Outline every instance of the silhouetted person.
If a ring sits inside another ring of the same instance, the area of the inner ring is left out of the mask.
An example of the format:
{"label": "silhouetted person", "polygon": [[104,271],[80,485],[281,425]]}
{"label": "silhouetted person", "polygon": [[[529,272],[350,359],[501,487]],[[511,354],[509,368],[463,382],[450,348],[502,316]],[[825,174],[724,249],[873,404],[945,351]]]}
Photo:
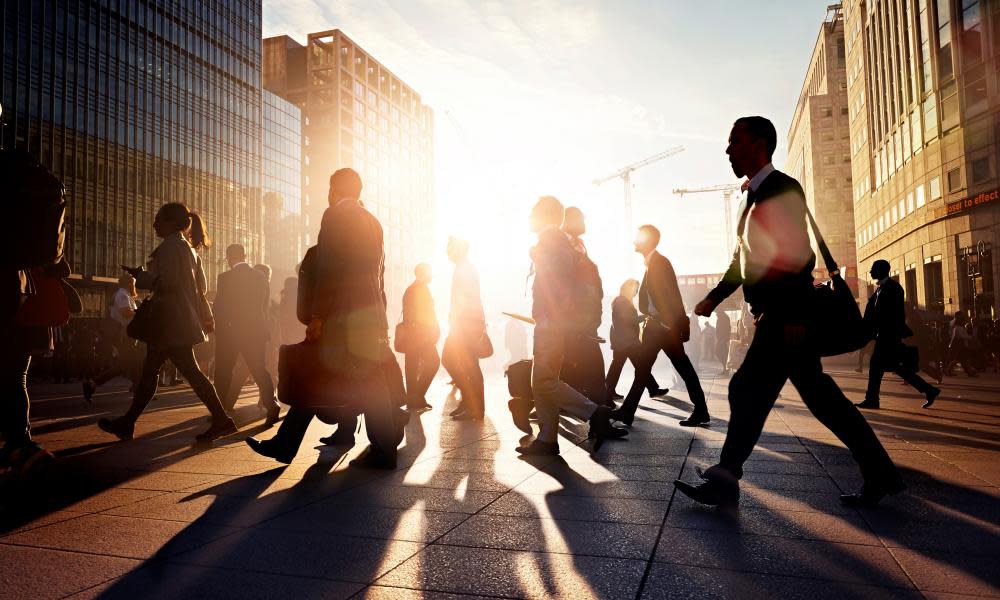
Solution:
{"label": "silhouetted person", "polygon": [[484,379],[480,364],[480,347],[486,331],[485,318],[480,295],[480,286],[478,273],[468,258],[469,246],[467,241],[451,237],[448,242],[447,251],[448,257],[455,265],[452,282],[449,321],[450,328],[442,352],[442,363],[456,385],[461,395],[460,406],[450,415],[459,420],[482,420],[484,415]]}
{"label": "silhouetted person", "polygon": [[716,312],[716,331],[715,354],[722,367],[722,374],[728,374],[729,370],[728,366],[729,352],[729,347],[732,334],[732,326],[730,317],[723,311]]}
{"label": "silhouetted person", "polygon": [[402,322],[407,329],[407,347],[404,354],[405,366],[405,379],[407,395],[407,405],[410,411],[424,411],[433,408],[426,402],[426,394],[440,366],[440,360],[436,346],[440,334],[440,330],[429,285],[432,279],[431,265],[421,262],[415,268],[415,281],[405,290],[402,301]]}
{"label": "silhouetted person", "polygon": [[860,467],[865,482],[860,493],[840,496],[844,504],[873,506],[886,495],[897,493],[905,487],[892,462],[867,422],[830,376],[824,373],[818,352],[806,339],[806,323],[814,316],[812,271],[816,263],[806,226],[806,202],[799,182],[773,168],[771,161],[777,138],[773,125],[761,116],[737,119],[730,135],[727,153],[736,177],[749,177],[747,201],[738,225],[739,242],[731,264],[719,284],[696,306],[696,314],[706,317],[740,286],[755,318],[756,329],[744,360],[729,383],[730,420],[719,463],[699,475],[705,480],[697,487],[677,480],[677,489],[703,504],[733,504],[738,502],[743,466],[758,440],[769,413],[786,381],[791,380],[807,408],[847,446]]}
{"label": "silhouetted person", "polygon": [[[278,422],[280,410],[275,397],[274,380],[266,365],[266,346],[270,337],[268,328],[270,307],[270,296],[268,283],[265,274],[247,264],[245,248],[240,244],[232,244],[226,248],[226,260],[230,270],[218,274],[217,289],[214,307],[216,326],[215,382],[221,398],[235,401],[238,392],[230,394],[237,358],[242,357],[259,390],[260,400],[267,410],[266,426]],[[242,386],[244,375],[236,380]],[[232,403],[226,407],[232,410]]]}
{"label": "silhouetted person", "polygon": [[[630,361],[635,369],[639,363],[641,356],[640,333],[640,323],[644,320],[639,315],[633,303],[641,284],[635,279],[628,279],[621,286],[620,295],[612,301],[612,322],[610,336],[610,341],[612,352],[612,360],[607,373],[605,381],[608,396],[611,400],[624,398],[616,393],[616,387],[626,360]],[[666,395],[669,390],[660,387],[651,373],[647,379],[646,386],[650,397]]]}
{"label": "silhouetted person", "polygon": [[152,295],[146,302],[160,302],[160,309],[149,340],[140,378],[129,409],[123,416],[113,419],[101,418],[98,423],[100,428],[124,440],[133,438],[135,423],[155,394],[160,370],[167,359],[171,360],[212,414],[212,422],[209,428],[196,437],[200,440],[209,440],[236,432],[237,426],[223,408],[214,386],[199,368],[192,347],[206,341],[205,329],[212,329],[215,324],[202,321],[200,303],[203,292],[207,287],[200,257],[183,233],[188,230],[197,244],[207,246],[209,242],[202,219],[181,203],[166,203],[158,210],[153,224],[156,234],[163,240],[151,254],[148,270],[138,267],[127,271],[136,278],[138,288],[152,290]]}
{"label": "silhouetted person", "polygon": [[572,327],[566,342],[566,351],[560,376],[562,380],[594,402],[600,404],[614,404],[608,399],[605,381],[604,358],[598,333],[603,314],[603,286],[598,267],[589,257],[582,235],[586,233],[585,215],[578,207],[566,207],[561,229],[568,237],[570,244],[577,253],[572,279],[572,304],[575,315],[569,322]]}
{"label": "silhouetted person", "polygon": [[104,335],[109,336],[116,353],[110,366],[93,379],[85,379],[82,384],[84,398],[89,403],[96,389],[117,376],[125,376],[131,381],[133,389],[139,378],[141,360],[138,355],[141,351],[136,342],[126,334],[126,327],[134,315],[137,308],[136,299],[138,295],[136,289],[136,281],[129,273],[123,273],[118,280],[118,287],[108,308],[108,319],[115,327],[105,327]]}
{"label": "silhouetted person", "polygon": [[875,343],[869,366],[869,377],[865,400],[857,405],[862,408],[878,409],[880,405],[879,391],[885,371],[894,372],[925,396],[924,408],[929,408],[940,393],[940,389],[931,385],[921,378],[904,359],[905,347],[902,340],[913,335],[913,331],[906,324],[904,304],[904,291],[901,285],[890,277],[890,266],[888,262],[880,259],[873,262],[870,272],[871,277],[878,282],[876,290],[868,300],[864,315],[864,323]]}
{"label": "silhouetted person", "polygon": [[640,359],[635,371],[635,379],[622,405],[612,413],[612,417],[628,425],[632,424],[643,390],[649,386],[652,368],[660,352],[664,352],[683,381],[695,409],[688,418],[679,422],[684,426],[697,426],[708,422],[710,418],[704,394],[697,374],[684,348],[684,344],[690,337],[690,322],[685,311],[676,276],[669,260],[655,250],[661,238],[659,230],[651,225],[642,225],[638,230],[635,245],[636,252],[643,255],[647,267],[639,291],[639,310],[645,317],[640,350]]}
{"label": "silhouetted person", "polygon": [[959,362],[968,377],[978,377],[977,372],[973,364],[972,347],[974,339],[967,329],[968,317],[964,312],[957,312],[949,325],[947,349],[947,356],[943,372],[950,376],[954,376],[954,366]]}
{"label": "silhouetted person", "polygon": [[[540,426],[539,434],[529,445],[518,447],[517,452],[526,455],[559,455],[557,438],[559,426],[559,412],[564,411],[578,418],[590,421],[590,434],[596,438],[595,449],[605,438],[619,438],[627,435],[627,431],[613,426],[610,421],[610,410],[605,406],[598,405],[560,379],[567,343],[574,336],[580,318],[579,309],[574,306],[575,264],[580,258],[566,234],[559,229],[564,217],[563,205],[553,196],[543,196],[535,205],[531,213],[530,224],[539,241],[530,251],[535,273],[532,291],[532,315],[536,323],[534,333],[534,351],[531,385]],[[515,416],[515,423],[524,420],[528,415]]]}
{"label": "silhouetted person", "polygon": [[[387,359],[395,362],[389,347],[384,286],[384,259],[383,230],[378,220],[361,205],[360,200],[362,185],[360,176],[351,168],[337,170],[330,178],[329,207],[324,213],[316,249],[316,262],[308,309],[312,316],[306,332],[306,342],[321,344],[321,353],[343,382],[356,405],[352,411],[364,413],[370,445],[363,455],[352,461],[352,465],[375,468],[395,469],[397,448],[401,438],[394,419],[390,390],[384,373]],[[328,422],[334,420],[320,408],[291,407],[274,438],[264,441],[248,438],[246,443],[257,453],[287,463],[293,459],[314,416]],[[341,414],[339,407],[328,407],[332,414]]]}

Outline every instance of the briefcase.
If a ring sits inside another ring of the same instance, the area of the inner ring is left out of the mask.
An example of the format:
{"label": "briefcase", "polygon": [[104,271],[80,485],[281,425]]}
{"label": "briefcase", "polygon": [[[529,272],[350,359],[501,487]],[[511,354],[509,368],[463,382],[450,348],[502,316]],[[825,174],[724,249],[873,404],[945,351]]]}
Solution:
{"label": "briefcase", "polygon": [[531,384],[531,374],[533,361],[529,359],[525,359],[516,362],[510,365],[505,372],[508,382],[508,389],[512,398],[522,398],[529,399],[533,398]]}
{"label": "briefcase", "polygon": [[278,379],[278,396],[280,401],[292,407],[308,409],[317,412],[345,409],[361,399],[360,393],[359,374],[352,373],[353,369],[342,361],[331,361],[331,353],[322,343],[302,342],[294,345],[282,345],[279,350]]}

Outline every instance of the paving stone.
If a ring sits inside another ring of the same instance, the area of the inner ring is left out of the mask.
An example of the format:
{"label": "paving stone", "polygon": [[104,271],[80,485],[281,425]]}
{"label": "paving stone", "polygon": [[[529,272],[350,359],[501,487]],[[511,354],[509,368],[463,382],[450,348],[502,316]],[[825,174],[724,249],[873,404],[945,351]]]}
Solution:
{"label": "paving stone", "polygon": [[271,529],[242,530],[241,532],[172,558],[172,562],[227,568],[246,569],[263,572],[306,577],[318,577],[350,582],[369,583],[415,554],[424,546],[415,542],[331,535],[317,532],[301,532]]}
{"label": "paving stone", "polygon": [[515,491],[507,494],[488,506],[483,512],[487,514],[585,521],[601,521],[638,524],[643,525],[660,525],[667,511],[668,503],[664,501],[623,499],[617,498],[583,497],[552,495],[524,495]]}
{"label": "paving stone", "polygon": [[263,523],[263,528],[307,532],[318,532],[351,536],[428,542],[436,539],[469,518],[469,514],[428,511],[417,508],[406,510],[365,506],[354,507],[342,505],[322,504],[304,507]]}
{"label": "paving stone", "polygon": [[781,511],[741,508],[736,514],[707,507],[687,506],[672,508],[665,524],[670,527],[701,529],[724,532],[766,535],[881,546],[881,541],[862,518],[855,514],[832,514],[804,511]]}
{"label": "paving stone", "polygon": [[360,488],[336,495],[323,502],[334,504],[345,504],[357,506],[371,505],[392,508],[406,509],[416,506],[435,511],[473,514],[480,511],[488,504],[504,494],[500,492],[456,489],[452,490],[432,488],[424,488],[417,486],[398,486],[375,484],[370,484]]}
{"label": "paving stone", "polygon": [[922,595],[918,591],[847,583],[826,580],[706,568],[684,565],[657,563],[652,566],[641,597],[644,600],[690,600],[710,599],[727,600],[734,598],[779,598],[791,600],[841,600],[845,598],[870,599],[921,599]]}
{"label": "paving stone", "polygon": [[633,598],[646,565],[645,561],[486,549],[470,552],[468,548],[445,546],[430,546],[380,579],[377,584],[445,592],[528,598]]}
{"label": "paving stone", "polygon": [[140,561],[117,557],[8,545],[0,543],[0,597],[40,599],[61,598],[123,575],[140,565]]}
{"label": "paving stone", "polygon": [[1000,596],[1000,573],[997,569],[995,559],[990,560],[974,554],[941,552],[930,550],[921,551],[899,548],[888,549],[904,570],[912,579],[918,588],[922,590],[981,596]]}
{"label": "paving stone", "polygon": [[360,598],[367,600],[456,600],[482,598],[487,597],[474,595],[443,593],[441,592],[433,592],[425,590],[416,590],[404,588],[383,586],[371,586],[364,591]]}
{"label": "paving stone", "polygon": [[488,515],[476,515],[461,524],[437,542],[441,544],[542,552],[558,552],[570,554],[624,558],[647,559],[651,555],[659,530],[659,525],[641,525],[620,523],[571,521]]}

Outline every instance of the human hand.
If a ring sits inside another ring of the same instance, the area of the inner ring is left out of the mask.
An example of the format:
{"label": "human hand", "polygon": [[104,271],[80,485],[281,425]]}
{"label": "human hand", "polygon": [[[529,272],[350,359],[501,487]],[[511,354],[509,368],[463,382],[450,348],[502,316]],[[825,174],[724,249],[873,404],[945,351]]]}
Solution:
{"label": "human hand", "polygon": [[694,311],[697,316],[705,317],[709,317],[713,311],[716,305],[713,301],[708,298],[705,298],[697,304]]}

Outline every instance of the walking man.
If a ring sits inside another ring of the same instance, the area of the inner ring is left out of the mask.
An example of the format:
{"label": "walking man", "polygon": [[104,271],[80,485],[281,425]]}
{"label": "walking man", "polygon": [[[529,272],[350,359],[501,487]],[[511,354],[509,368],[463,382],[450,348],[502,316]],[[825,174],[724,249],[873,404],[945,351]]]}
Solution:
{"label": "walking man", "polygon": [[699,474],[704,481],[696,486],[677,480],[676,488],[699,503],[713,505],[738,503],[743,467],[760,436],[769,413],[786,381],[790,380],[813,415],[845,444],[859,465],[865,483],[859,493],[840,496],[843,503],[850,506],[875,506],[886,495],[898,493],[905,488],[896,468],[863,416],[823,369],[818,352],[806,340],[806,323],[811,315],[815,259],[806,227],[806,202],[799,182],[775,169],[770,161],[778,140],[773,124],[763,117],[746,117],[736,120],[730,135],[727,153],[736,177],[749,177],[746,205],[738,224],[739,242],[732,262],[719,284],[696,306],[696,313],[706,317],[741,285],[757,326],[743,362],[731,380],[729,388],[730,420],[719,463]]}
{"label": "walking man", "polygon": [[875,343],[869,365],[869,378],[865,400],[856,406],[873,410],[880,408],[880,387],[885,371],[894,372],[926,397],[923,408],[929,408],[940,393],[940,389],[928,383],[915,372],[915,366],[903,359],[907,348],[901,340],[913,336],[913,331],[906,325],[904,303],[904,291],[901,285],[890,277],[890,266],[887,261],[880,259],[873,262],[869,275],[878,283],[875,293],[868,299],[864,315],[864,321]]}

